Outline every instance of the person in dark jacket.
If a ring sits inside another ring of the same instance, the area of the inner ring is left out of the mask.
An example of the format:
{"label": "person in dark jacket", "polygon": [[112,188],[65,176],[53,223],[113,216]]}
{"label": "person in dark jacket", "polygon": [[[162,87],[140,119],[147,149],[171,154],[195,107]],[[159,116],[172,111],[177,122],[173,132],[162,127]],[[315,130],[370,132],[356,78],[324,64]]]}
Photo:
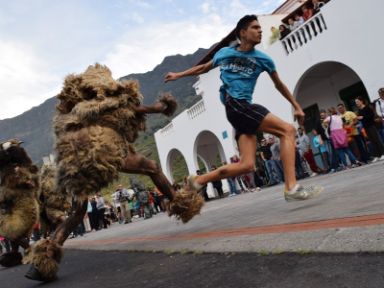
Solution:
{"label": "person in dark jacket", "polygon": [[375,162],[379,160],[384,160],[384,147],[382,142],[381,142],[379,134],[375,124],[374,117],[375,119],[375,114],[373,110],[370,106],[366,104],[366,100],[360,96],[355,99],[356,105],[358,109],[358,118],[362,123],[365,130],[368,138],[371,143],[372,147],[372,154],[375,158],[371,162]]}

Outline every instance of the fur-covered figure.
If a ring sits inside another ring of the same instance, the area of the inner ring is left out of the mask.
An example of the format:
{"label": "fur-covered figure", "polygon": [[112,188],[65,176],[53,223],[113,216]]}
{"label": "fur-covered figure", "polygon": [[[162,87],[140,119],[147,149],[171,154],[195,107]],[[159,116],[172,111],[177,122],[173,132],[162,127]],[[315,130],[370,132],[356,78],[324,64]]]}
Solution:
{"label": "fur-covered figure", "polygon": [[16,139],[12,139],[5,142],[0,143],[0,224],[0,234],[10,240],[12,247],[12,252],[3,254],[0,258],[0,265],[8,267],[21,264],[22,255],[18,251],[20,245],[26,250],[29,246],[28,240],[34,224],[38,222],[39,211],[38,198],[39,181],[38,180],[38,168],[34,165],[24,149],[20,146],[22,142]]}
{"label": "fur-covered figure", "polygon": [[39,192],[40,208],[40,219],[41,229],[42,234],[46,236],[58,225],[65,221],[65,219],[69,212],[71,208],[71,195],[64,189],[60,191],[57,188],[57,166],[53,163],[45,163],[40,170],[40,188]]}
{"label": "fur-covered figure", "polygon": [[[86,211],[88,195],[95,193],[118,177],[119,172],[142,174],[149,176],[160,191],[170,199],[170,213],[185,222],[189,221],[194,215],[198,214],[203,204],[201,196],[193,194],[186,190],[176,196],[172,186],[162,172],[157,163],[144,157],[136,152],[132,145],[137,138],[140,131],[145,130],[146,113],[162,113],[168,116],[173,114],[177,106],[175,99],[169,94],[162,95],[157,102],[151,105],[143,105],[138,83],[134,81],[117,81],[113,79],[110,70],[105,66],[97,64],[89,67],[84,73],[76,75],[69,75],[65,80],[63,89],[57,97],[59,101],[54,122],[54,128],[56,136],[57,170],[57,190],[59,194],[70,195],[75,199],[75,211],[63,223],[59,224],[49,242],[37,242],[27,259],[32,265],[26,276],[35,280],[49,281],[54,278],[61,258],[54,254],[46,251],[58,251],[71,232],[82,220]],[[41,263],[45,263],[44,269]]]}
{"label": "fur-covered figure", "polygon": [[51,281],[56,279],[57,272],[59,268],[59,264],[61,260],[63,253],[63,248],[54,241],[47,239],[41,239],[34,244],[27,252],[25,257],[23,259],[23,263],[26,264],[33,263],[33,265],[26,275],[29,278],[33,280],[44,281]]}

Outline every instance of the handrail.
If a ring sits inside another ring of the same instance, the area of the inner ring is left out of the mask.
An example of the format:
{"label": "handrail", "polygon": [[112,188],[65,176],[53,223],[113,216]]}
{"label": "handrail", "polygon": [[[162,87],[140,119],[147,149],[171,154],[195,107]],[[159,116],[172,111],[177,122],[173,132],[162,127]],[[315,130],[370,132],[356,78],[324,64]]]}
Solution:
{"label": "handrail", "polygon": [[287,54],[288,55],[292,54],[295,50],[297,50],[316,37],[317,37],[328,29],[326,23],[322,14],[321,13],[317,13],[309,19],[305,23],[294,30],[283,39],[281,41],[284,48]]}
{"label": "handrail", "polygon": [[187,110],[187,112],[189,119],[193,119],[195,118],[206,111],[205,105],[203,100],[201,100]]}
{"label": "handrail", "polygon": [[[198,102],[190,108],[187,111],[188,118],[191,120],[197,117],[206,111],[205,105],[203,100],[201,100]],[[173,122],[171,122],[168,124],[163,128],[159,130],[159,131],[162,136],[166,136],[171,133],[174,132],[174,127]]]}
{"label": "handrail", "polygon": [[160,130],[161,135],[165,136],[166,135],[167,135],[173,131],[173,124],[171,121],[170,123]]}

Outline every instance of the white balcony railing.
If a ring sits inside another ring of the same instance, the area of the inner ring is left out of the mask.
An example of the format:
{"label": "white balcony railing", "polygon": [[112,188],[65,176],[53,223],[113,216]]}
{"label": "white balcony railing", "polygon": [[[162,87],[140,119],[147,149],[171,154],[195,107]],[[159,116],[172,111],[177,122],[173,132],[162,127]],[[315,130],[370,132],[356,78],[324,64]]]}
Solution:
{"label": "white balcony railing", "polygon": [[301,26],[294,30],[288,35],[283,39],[281,41],[285,50],[287,55],[291,54],[296,50],[318,36],[323,33],[327,30],[327,26],[323,16],[320,12],[309,19]]}
{"label": "white balcony railing", "polygon": [[165,136],[171,133],[172,132],[174,127],[173,128],[173,124],[172,122],[170,123],[160,130],[160,134],[164,136]]}
{"label": "white balcony railing", "polygon": [[205,105],[203,100],[201,100],[198,102],[193,106],[187,110],[187,112],[189,119],[193,119],[195,118],[206,111]]}

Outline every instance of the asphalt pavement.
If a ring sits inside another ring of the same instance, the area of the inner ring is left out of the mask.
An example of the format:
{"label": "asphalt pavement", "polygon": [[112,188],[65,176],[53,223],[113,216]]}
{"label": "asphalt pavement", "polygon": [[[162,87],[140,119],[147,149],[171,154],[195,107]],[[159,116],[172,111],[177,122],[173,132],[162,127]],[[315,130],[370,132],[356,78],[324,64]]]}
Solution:
{"label": "asphalt pavement", "polygon": [[[139,287],[326,287],[384,287],[384,192],[383,161],[336,173],[305,179],[302,184],[316,183],[326,188],[318,198],[302,202],[286,203],[282,197],[283,185],[266,188],[261,191],[208,202],[200,214],[185,225],[162,213],[148,220],[134,219],[133,223],[125,225],[114,224],[109,228],[67,241],[65,245],[65,255],[60,268],[58,281],[42,285],[47,287],[128,287],[132,285]],[[12,268],[0,268],[0,288],[34,287],[42,284],[23,278],[28,266],[21,266]]]}

